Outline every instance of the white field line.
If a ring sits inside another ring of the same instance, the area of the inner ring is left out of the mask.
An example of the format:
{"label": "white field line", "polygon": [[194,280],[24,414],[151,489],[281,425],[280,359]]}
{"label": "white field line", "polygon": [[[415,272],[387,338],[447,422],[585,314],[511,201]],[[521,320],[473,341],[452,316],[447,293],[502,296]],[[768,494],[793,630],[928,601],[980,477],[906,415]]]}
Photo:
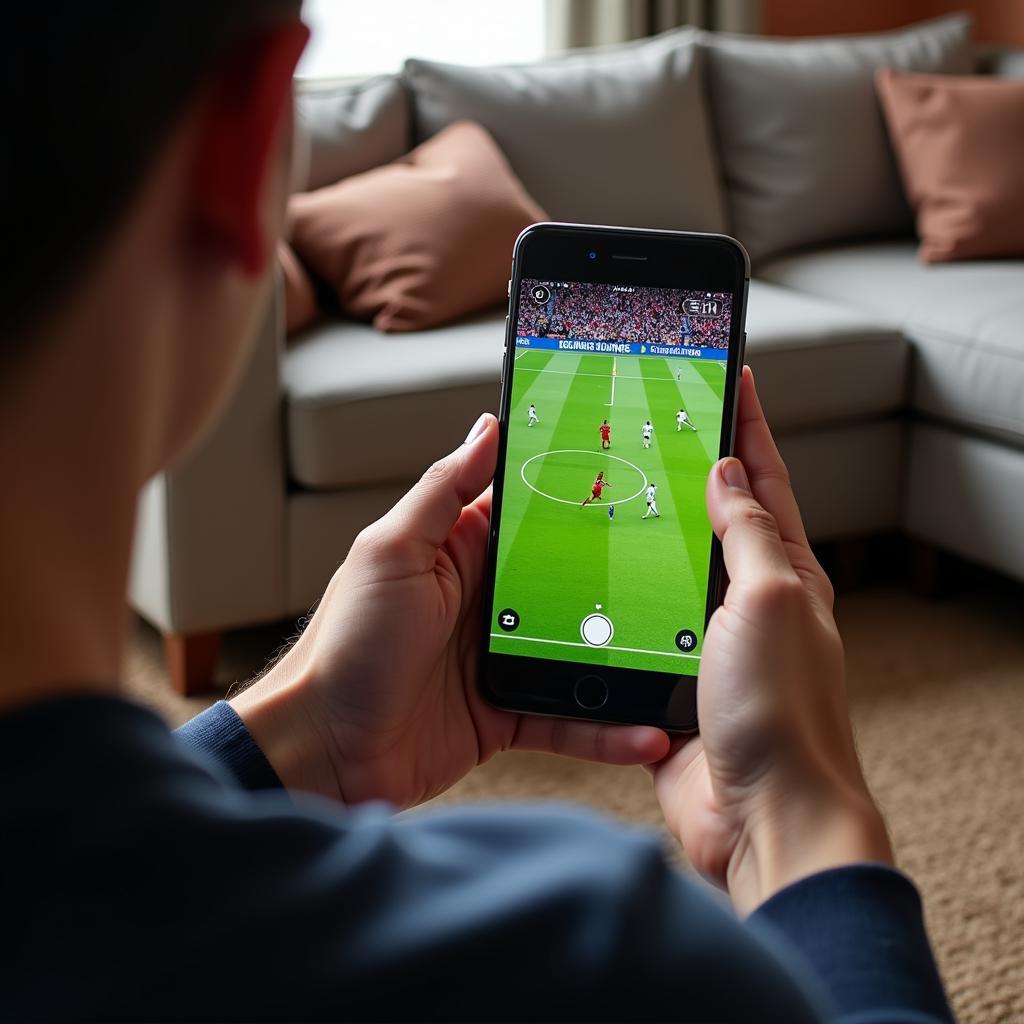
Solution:
{"label": "white field line", "polygon": [[580,642],[561,641],[521,636],[516,636],[506,633],[493,633],[489,635],[494,638],[513,640],[523,642],[531,642],[590,649],[595,650],[610,650],[631,653],[637,653],[676,658],[699,660],[700,655],[677,652],[656,651],[616,646],[612,645],[597,647]]}
{"label": "white field line", "polygon": [[612,380],[610,402],[605,404],[610,407],[614,405],[615,390],[615,386],[617,374],[617,359],[613,357],[613,367],[611,375]]}
{"label": "white field line", "polygon": [[[583,371],[567,371],[530,367],[522,367],[516,371],[521,373],[525,372],[548,373],[577,376],[606,377],[612,376],[609,374],[598,373]],[[616,374],[624,379],[643,380],[654,382],[658,382],[675,383],[675,377],[645,377],[641,375],[623,375]]]}

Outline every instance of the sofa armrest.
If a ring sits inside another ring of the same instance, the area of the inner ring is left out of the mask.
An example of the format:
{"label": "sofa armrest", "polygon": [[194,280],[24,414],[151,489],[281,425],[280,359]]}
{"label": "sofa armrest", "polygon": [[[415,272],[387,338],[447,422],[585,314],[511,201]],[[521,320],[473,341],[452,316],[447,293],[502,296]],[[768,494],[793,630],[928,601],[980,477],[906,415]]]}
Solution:
{"label": "sofa armrest", "polygon": [[280,361],[284,335],[282,285],[277,278],[249,362],[242,371],[234,395],[199,447],[177,466],[151,480],[140,493],[129,595],[132,606],[165,634],[206,632],[271,620],[285,614],[285,523],[286,477],[281,407]]}

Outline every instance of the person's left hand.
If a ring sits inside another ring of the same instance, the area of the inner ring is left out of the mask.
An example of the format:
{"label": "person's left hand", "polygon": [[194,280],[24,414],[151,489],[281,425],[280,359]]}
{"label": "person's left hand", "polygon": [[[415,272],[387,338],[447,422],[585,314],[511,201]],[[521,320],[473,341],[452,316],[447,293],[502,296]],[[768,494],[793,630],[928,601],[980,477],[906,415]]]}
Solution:
{"label": "person's left hand", "polygon": [[326,793],[350,804],[378,798],[406,808],[439,794],[497,752],[512,749],[543,751],[617,764],[655,763],[668,752],[669,740],[663,730],[521,715],[495,709],[480,696],[477,683],[481,633],[480,603],[498,433],[495,417],[486,414],[477,422],[463,446],[430,468],[389,513],[359,534],[346,560],[335,574],[312,621],[292,649],[264,677],[231,701],[287,786]]}

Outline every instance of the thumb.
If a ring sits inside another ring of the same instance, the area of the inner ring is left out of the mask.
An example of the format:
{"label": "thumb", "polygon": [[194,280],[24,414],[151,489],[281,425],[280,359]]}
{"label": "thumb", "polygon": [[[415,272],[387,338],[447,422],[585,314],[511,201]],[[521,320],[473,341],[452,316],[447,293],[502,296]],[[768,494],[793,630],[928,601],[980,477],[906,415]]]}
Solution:
{"label": "thumb", "polygon": [[485,490],[493,478],[497,459],[498,437],[497,421],[493,415],[485,412],[476,422],[460,447],[428,468],[421,478],[377,524],[382,540],[389,544],[400,543],[405,554],[412,554],[421,572],[433,567],[437,549],[445,542],[463,510]]}
{"label": "thumb", "polygon": [[727,458],[718,462],[709,475],[706,494],[707,506],[713,529],[721,541],[725,564],[731,583],[744,586],[782,577],[797,578],[783,545],[775,518],[753,496],[743,464],[737,458]]}

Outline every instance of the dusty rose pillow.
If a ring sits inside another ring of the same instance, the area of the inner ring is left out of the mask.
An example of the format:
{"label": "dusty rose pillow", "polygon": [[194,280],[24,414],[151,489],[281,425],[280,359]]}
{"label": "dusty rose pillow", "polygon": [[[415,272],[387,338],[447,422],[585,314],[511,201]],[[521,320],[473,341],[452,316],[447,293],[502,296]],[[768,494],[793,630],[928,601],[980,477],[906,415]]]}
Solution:
{"label": "dusty rose pillow", "polygon": [[927,263],[976,258],[1024,256],[1024,80],[904,73],[887,69],[877,72],[876,81],[909,201],[916,211],[921,260]]}
{"label": "dusty rose pillow", "polygon": [[286,333],[290,335],[315,321],[319,314],[312,281],[291,247],[287,242],[279,241],[277,251],[277,261],[282,274],[284,291]]}
{"label": "dusty rose pillow", "polygon": [[288,228],[293,247],[313,273],[330,283],[337,291],[342,308],[353,317],[370,320],[380,331],[412,331],[436,326],[503,300],[514,240],[523,227],[546,216],[523,188],[490,135],[478,124],[463,121],[451,125],[396,162],[312,192],[292,196],[288,208]]}

